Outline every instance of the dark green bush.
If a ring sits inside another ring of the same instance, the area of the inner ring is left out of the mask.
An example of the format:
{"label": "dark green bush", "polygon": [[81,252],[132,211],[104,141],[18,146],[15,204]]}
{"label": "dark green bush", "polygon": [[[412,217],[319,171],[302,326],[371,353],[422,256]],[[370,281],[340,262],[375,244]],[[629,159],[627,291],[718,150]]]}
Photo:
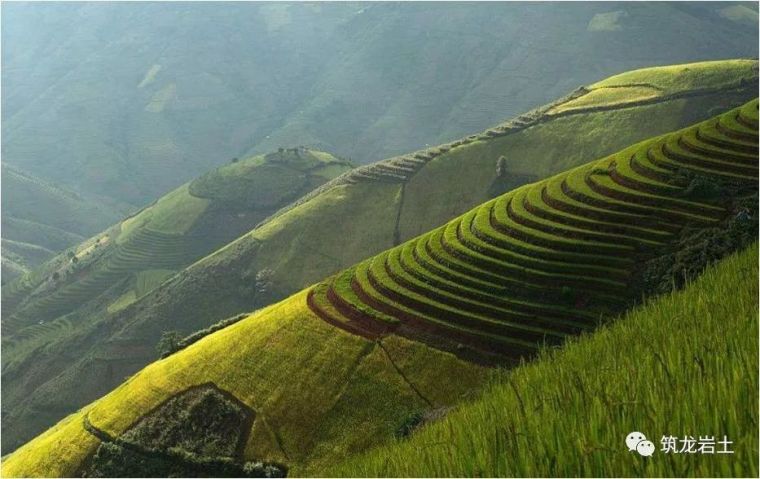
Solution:
{"label": "dark green bush", "polygon": [[402,422],[397,428],[394,434],[396,438],[406,438],[416,429],[423,423],[424,417],[424,413],[419,411],[411,414],[404,418]]}
{"label": "dark green bush", "polygon": [[172,354],[185,348],[206,336],[233,324],[243,319],[249,315],[249,313],[242,313],[220,321],[204,329],[197,331],[186,337],[177,339],[173,346],[171,348],[167,347],[164,351],[157,347],[160,357],[163,358],[167,357]]}
{"label": "dark green bush", "polygon": [[181,334],[177,331],[171,330],[173,331],[164,331],[157,344],[156,349],[160,357],[164,358],[172,354],[180,349],[179,345],[182,340]]}
{"label": "dark green bush", "polygon": [[702,272],[705,268],[732,253],[748,246],[758,238],[758,227],[757,194],[737,202],[734,206],[733,214],[719,226],[706,229],[684,229],[675,248],[667,253],[647,262],[643,271],[643,295],[665,293],[682,287]]}

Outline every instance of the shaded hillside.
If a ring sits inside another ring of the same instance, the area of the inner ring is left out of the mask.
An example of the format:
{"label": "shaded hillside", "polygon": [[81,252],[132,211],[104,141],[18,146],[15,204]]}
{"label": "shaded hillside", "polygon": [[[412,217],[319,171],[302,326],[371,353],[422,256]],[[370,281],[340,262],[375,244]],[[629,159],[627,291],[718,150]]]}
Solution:
{"label": "shaded hillside", "polygon": [[[35,349],[52,341],[77,336],[88,315],[115,313],[142,297],[176,272],[248,230],[280,207],[351,168],[349,163],[322,152],[300,148],[293,148],[232,162],[180,187],[129,218],[71,249],[3,289],[3,367],[6,372],[17,360],[34,357]],[[22,392],[6,390],[6,399]]]}
{"label": "shaded hillside", "polygon": [[139,207],[196,176],[235,157],[275,150],[278,146],[308,145],[365,163],[452,140],[555,99],[575,87],[623,71],[648,66],[759,55],[756,5],[723,3],[416,3],[331,4],[245,3],[8,3],[2,5],[3,77],[3,160],[34,174],[86,192],[112,197]]}
{"label": "shaded hillside", "polygon": [[[234,461],[283,461],[295,475],[307,474],[408,429],[411,414],[431,413],[478,386],[486,373],[440,349],[451,349],[457,356],[470,356],[467,350],[502,358],[532,357],[540,344],[552,344],[598,325],[629,305],[627,293],[654,294],[692,278],[712,262],[757,240],[758,101],[753,102],[694,126],[636,144],[613,155],[506,193],[439,228],[348,269],[341,274],[228,326],[141,370],[112,392],[77,412],[12,454],[4,463],[5,475],[75,475],[87,463],[97,468],[105,449],[147,434],[134,432],[145,422],[165,421],[170,427],[179,427],[178,414],[155,415],[160,404],[181,403],[191,389],[205,384],[256,412],[256,419]],[[437,269],[417,269],[425,286],[412,291],[414,266],[405,273],[394,267],[396,256],[411,246],[422,245],[473,218],[478,229],[492,227],[495,231],[468,229],[466,235],[447,235],[443,250],[461,250],[434,262]],[[581,306],[563,294],[571,275],[581,278],[589,300]],[[517,315],[517,304],[528,305],[537,293],[545,302],[534,301],[530,314]],[[185,449],[185,461],[212,459]],[[482,307],[503,309],[503,315],[489,318]],[[473,295],[490,296],[478,311]],[[567,195],[541,204],[547,192]],[[543,296],[532,280],[543,275]],[[633,288],[630,293],[614,283],[628,281]],[[527,209],[517,221],[511,207]],[[496,286],[483,287],[494,276],[502,282]],[[562,285],[562,297],[552,293],[553,285]],[[609,279],[591,271],[604,269],[611,274]],[[421,304],[440,310],[436,313],[422,309]],[[459,303],[445,306],[447,297]],[[464,244],[481,241],[480,248]]]}
{"label": "shaded hillside", "polygon": [[[630,144],[689,124],[741,103],[756,95],[757,62],[737,60],[632,72],[625,82],[661,84],[656,97],[627,103],[625,88],[601,88],[609,94],[578,110],[551,112],[600,89],[580,90],[571,97],[476,135],[448,144],[363,167],[337,178],[279,213],[248,234],[184,270],[122,310],[105,311],[111,301],[82,305],[76,313],[78,327],[56,340],[46,339],[42,356],[42,342],[4,351],[3,385],[5,394],[4,448],[17,443],[114,387],[125,377],[156,358],[155,347],[164,331],[177,330],[186,335],[224,318],[254,309],[282,298],[348,266],[434,228],[478,204],[528,182],[612,153]],[[267,278],[264,295],[257,286],[257,276]]]}
{"label": "shaded hillside", "polygon": [[[659,298],[637,308],[609,327],[540,358],[536,362],[505,374],[476,401],[463,405],[441,421],[420,429],[409,438],[372,451],[321,473],[327,476],[364,477],[471,477],[564,476],[625,477],[629,476],[686,477],[754,477],[758,475],[758,440],[754,426],[758,421],[758,377],[752,366],[758,364],[757,244],[745,251],[721,261],[683,291]],[[643,431],[652,441],[668,434],[681,437],[681,431],[704,431],[700,434],[722,440],[724,433],[733,443],[731,460],[696,454],[674,454],[666,459],[659,450],[650,461],[626,450],[621,439],[632,431]]]}
{"label": "shaded hillside", "polygon": [[110,205],[101,199],[82,196],[23,172],[3,162],[2,167],[2,231],[3,243],[2,248],[3,282],[5,283],[39,265],[67,247],[77,243],[108,226],[122,216],[117,205]]}

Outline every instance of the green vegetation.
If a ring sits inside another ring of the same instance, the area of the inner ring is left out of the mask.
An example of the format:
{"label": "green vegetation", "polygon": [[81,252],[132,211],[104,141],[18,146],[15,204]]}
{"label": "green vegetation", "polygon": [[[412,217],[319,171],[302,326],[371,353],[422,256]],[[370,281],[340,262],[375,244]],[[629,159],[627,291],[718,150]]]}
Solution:
{"label": "green vegetation", "polygon": [[[135,275],[124,277],[124,283],[84,304],[81,298],[93,298],[92,290],[80,297],[72,294],[69,313],[53,321],[53,309],[45,314],[45,325],[35,325],[39,334],[12,348],[3,345],[4,420],[4,448],[14,448],[77,408],[92,401],[156,358],[156,344],[165,330],[176,330],[184,337],[226,318],[261,308],[382,251],[432,229],[475,206],[516,187],[605,156],[633,143],[697,122],[744,102],[757,94],[752,82],[758,76],[740,62],[726,61],[712,67],[728,69],[726,88],[692,93],[687,89],[674,89],[674,94],[660,96],[652,104],[616,106],[604,111],[579,109],[559,116],[547,111],[571,97],[467,138],[392,159],[341,176],[273,215],[249,233],[178,272],[141,297],[134,294]],[[418,259],[444,279],[436,287],[449,288],[449,280],[489,294],[474,301],[487,303],[504,292],[499,276],[485,274],[496,258],[483,254],[478,266],[447,255],[448,267],[442,268],[437,262],[438,251],[405,248],[397,261],[405,266]],[[61,268],[49,264],[3,289],[3,313],[32,305],[31,291]],[[177,267],[159,265],[184,247],[171,243],[178,238],[145,231],[148,235],[131,250],[139,258],[143,249],[153,252],[136,270]],[[221,215],[213,227],[203,221],[217,210],[211,205],[182,239],[192,237],[194,230],[233,236],[237,233],[224,230],[225,225],[241,226],[248,219]],[[644,239],[659,241],[660,233],[642,228],[621,228],[637,218],[633,213],[617,212],[611,226],[625,234],[632,230]],[[618,305],[613,291],[602,290],[604,281],[596,281],[595,299],[601,310]],[[558,290],[563,307],[573,308],[578,289],[570,286]],[[208,178],[226,176],[226,167],[255,167],[260,160],[241,158],[237,163],[230,163]],[[97,247],[82,245],[81,250],[99,254],[117,242],[110,240]],[[472,235],[465,241],[492,252],[495,247]],[[588,204],[563,196],[564,204],[594,212]],[[267,270],[267,293],[259,292],[257,277]],[[720,144],[722,134],[708,128],[699,131]],[[560,185],[550,182],[546,186],[553,196],[561,195]],[[54,292],[68,284],[62,269]],[[694,83],[688,70],[677,77],[685,84]],[[84,254],[78,264],[81,272],[91,261]],[[124,264],[132,269],[135,256],[127,253]],[[315,176],[342,164],[338,162],[314,172]],[[747,78],[747,86],[734,88],[736,79]],[[43,316],[30,314],[27,321],[37,324]],[[498,171],[499,157],[505,157],[500,177]],[[447,241],[448,245],[459,248],[458,242]],[[478,227],[489,228],[480,218]],[[435,233],[439,244],[443,233]],[[82,351],[72,358],[70,351]]]}
{"label": "green vegetation", "polygon": [[[440,228],[358,264],[320,284],[225,327],[146,367],[111,392],[11,454],[2,464],[5,476],[59,475],[78,470],[102,442],[121,444],[109,438],[134,438],[168,448],[183,436],[181,465],[193,460],[200,447],[228,455],[234,439],[209,436],[198,440],[175,418],[196,407],[181,408],[190,389],[204,383],[224,392],[225,401],[204,403],[221,409],[197,415],[223,424],[236,409],[256,412],[249,432],[243,427],[237,443],[238,465],[247,461],[284,463],[296,476],[334,471],[351,475],[362,467],[393,468],[429,467],[433,474],[482,475],[515,471],[518,475],[569,474],[570,470],[614,476],[621,463],[623,437],[633,428],[667,432],[667,427],[695,426],[695,430],[749,440],[743,424],[757,424],[752,412],[738,417],[736,407],[697,413],[670,402],[656,415],[646,406],[671,393],[688,405],[744,405],[756,402],[756,389],[743,387],[756,356],[757,309],[756,246],[727,262],[728,268],[710,270],[696,287],[646,304],[616,325],[607,326],[592,337],[572,338],[593,329],[645,293],[647,260],[669,258],[671,267],[683,259],[682,250],[686,228],[707,233],[722,226],[735,233],[757,218],[757,153],[745,148],[757,140],[758,100],[691,127],[636,144],[616,154],[500,196]],[[653,467],[655,474],[756,472],[751,446],[738,452],[741,462],[703,466],[690,460],[631,465],[623,475]],[[521,360],[528,355],[538,355],[538,362],[506,374],[477,401],[441,418],[445,410],[493,375],[469,360]],[[391,446],[424,458],[414,463],[369,454],[364,460],[332,469],[346,457],[401,436],[409,439]],[[154,470],[129,454],[105,445],[102,459],[110,471]],[[727,155],[703,153],[718,144],[712,140],[699,144],[701,152],[673,155],[665,146],[701,136],[703,128],[719,141]],[[702,267],[741,245],[741,234],[733,245],[708,239]],[[692,186],[708,170],[722,195]],[[551,459],[563,442],[577,450],[564,462]],[[429,434],[443,434],[422,447],[404,448]],[[546,349],[570,338],[570,344],[560,352]],[[452,428],[458,417],[470,421],[464,429]],[[676,166],[655,161],[654,150]],[[756,224],[742,238],[754,242]],[[616,436],[621,452],[608,446]],[[608,368],[599,368],[600,358],[608,358]],[[438,454],[431,464],[423,455]],[[726,165],[737,171],[723,176]],[[535,442],[535,452],[524,453]]]}
{"label": "green vegetation", "polygon": [[204,329],[197,331],[186,337],[182,338],[175,332],[164,332],[161,339],[158,344],[157,348],[161,358],[168,356],[196,342],[206,336],[237,322],[247,317],[247,314],[241,314],[220,321]]}
{"label": "green vegetation", "polygon": [[[353,477],[456,477],[567,476],[612,477],[641,476],[656,477],[755,477],[758,473],[757,405],[758,400],[757,351],[758,319],[758,253],[756,244],[710,268],[684,289],[647,302],[596,333],[571,340],[561,349],[544,349],[534,362],[500,374],[478,399],[462,405],[443,418],[413,433],[409,439],[396,441],[322,471],[321,475]],[[660,440],[663,435],[729,437],[734,455],[662,454]],[[653,458],[644,458],[628,451],[623,439],[631,431],[642,431],[658,446]]]}
{"label": "green vegetation", "polygon": [[[241,461],[262,460],[286,464],[294,474],[306,474],[313,467],[334,463],[337,459],[389,439],[409,415],[416,411],[447,406],[480,385],[487,378],[485,370],[415,342],[396,337],[374,342],[336,330],[317,318],[307,309],[305,291],[231,325],[144,369],[108,395],[63,421],[47,433],[23,446],[2,462],[3,477],[28,476],[70,476],[101,443],[88,429],[113,437],[120,437],[149,412],[197,384],[212,383],[255,412],[255,419],[246,432]],[[458,379],[441,384],[440,373]]]}
{"label": "green vegetation", "polygon": [[[748,244],[757,237],[757,131],[758,103],[756,99],[741,107],[691,127],[634,145],[616,154],[537,183],[518,188],[487,203],[435,230],[365,261],[331,279],[310,293],[312,310],[330,324],[370,338],[395,331],[463,355],[491,360],[504,356],[515,359],[534,353],[545,344],[558,344],[569,335],[585,331],[649,293],[662,291],[663,286],[687,281],[712,262]],[[711,140],[702,140],[705,129],[713,135]]]}
{"label": "green vegetation", "polygon": [[[218,193],[209,198],[200,198],[192,194],[193,184],[185,184],[106,232],[83,243],[45,265],[45,273],[23,279],[20,286],[7,297],[26,295],[25,301],[17,308],[13,305],[5,311],[4,323],[8,328],[3,340],[18,341],[25,338],[38,338],[37,317],[55,317],[69,313],[98,298],[108,290],[112,297],[116,292],[110,287],[126,279],[129,288],[120,292],[107,307],[112,312],[119,311],[149,292],[177,271],[246,231],[297,195],[330,179],[317,173],[329,167],[335,175],[348,170],[351,165],[328,154],[314,155],[307,149],[296,149],[297,154],[304,157],[303,161],[290,161],[278,154],[254,157],[221,167],[200,179],[207,183],[213,178]],[[259,173],[263,175],[266,184],[276,184],[279,176],[292,177],[301,184],[301,188],[274,202],[267,200],[258,204],[252,196],[262,184]],[[56,273],[60,280],[50,281]],[[285,163],[288,168],[278,168]]]}
{"label": "green vegetation", "polygon": [[15,263],[18,267],[16,273],[2,274],[4,284],[46,261],[65,248],[83,241],[86,237],[96,233],[115,221],[121,216],[118,207],[96,198],[82,196],[23,172],[2,162],[2,211],[3,249],[2,253],[4,268]]}
{"label": "green vegetation", "polygon": [[[757,74],[757,63],[752,60],[726,60],[724,61],[713,61],[660,67],[651,69],[634,70],[607,78],[588,87],[592,91],[599,89],[641,84],[650,86],[666,94],[693,88],[705,89],[724,87],[728,83],[740,84],[743,76]],[[727,69],[728,64],[732,67]]]}
{"label": "green vegetation", "polygon": [[157,202],[121,223],[121,233],[117,239],[118,243],[123,243],[131,239],[136,232],[142,231],[147,228],[153,231],[168,234],[183,235],[193,226],[209,205],[209,200],[193,196],[189,191],[189,185],[186,184],[160,198]]}
{"label": "green vegetation", "polygon": [[[219,168],[205,177],[218,177],[215,184],[219,194],[212,198],[199,198],[191,194],[192,184],[184,185],[119,224],[65,252],[3,289],[3,374],[25,361],[38,357],[38,347],[48,347],[51,342],[81,341],[81,334],[96,326],[103,316],[121,314],[132,304],[149,293],[180,270],[211,251],[247,231],[295,197],[351,168],[350,164],[325,153],[299,148],[296,154],[303,157],[303,161],[290,161],[279,154],[247,158]],[[265,201],[260,204],[252,203],[252,193],[261,183],[257,176],[263,169],[266,182],[276,184],[277,175],[294,176],[301,186],[277,202]],[[270,167],[288,164],[273,174]],[[270,292],[264,291],[258,295],[262,301]],[[225,180],[236,187],[225,188]],[[14,398],[14,392],[3,395],[7,398]],[[227,171],[233,167],[236,174],[230,175]],[[54,369],[41,372],[45,377]],[[5,255],[14,250],[4,248]]]}
{"label": "green vegetation", "polygon": [[600,107],[604,108],[614,105],[632,104],[650,102],[659,96],[676,94],[686,89],[701,89],[708,90],[716,88],[723,88],[732,83],[736,86],[740,86],[746,77],[757,73],[757,63],[752,60],[731,60],[727,61],[714,61],[636,70],[613,76],[587,87],[588,93],[561,105],[552,110],[553,113],[562,113],[578,108]]}
{"label": "green vegetation", "polygon": [[103,441],[85,468],[84,477],[283,477],[286,471],[275,465],[252,461],[244,463],[240,461],[247,433],[255,419],[255,413],[226,393],[207,383],[188,390],[170,399],[143,418],[118,438],[112,438],[87,422],[85,427]]}

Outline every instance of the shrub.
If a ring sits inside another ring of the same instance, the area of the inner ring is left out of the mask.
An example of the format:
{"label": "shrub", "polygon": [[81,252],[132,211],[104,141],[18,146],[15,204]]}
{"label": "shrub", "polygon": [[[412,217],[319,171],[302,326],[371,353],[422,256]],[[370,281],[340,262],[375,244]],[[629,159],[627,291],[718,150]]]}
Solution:
{"label": "shrub", "polygon": [[156,347],[157,352],[161,358],[167,357],[182,348],[178,347],[183,339],[181,335],[178,331],[172,330],[170,331],[164,331]]}
{"label": "shrub", "polygon": [[733,252],[744,248],[756,240],[758,233],[758,225],[757,194],[740,202],[736,205],[734,214],[718,227],[706,229],[684,229],[675,248],[671,251],[647,262],[642,277],[644,294],[656,294],[665,293],[682,288],[687,282],[692,280],[707,267]]}
{"label": "shrub", "polygon": [[400,438],[404,438],[408,437],[411,433],[421,425],[424,419],[424,414],[418,411],[411,414],[406,417],[399,426],[394,433],[395,437]]}
{"label": "shrub", "polygon": [[505,157],[504,156],[500,156],[497,161],[496,175],[500,178],[504,178],[507,174],[507,161]]}
{"label": "shrub", "polygon": [[158,352],[161,354],[161,358],[164,358],[191,345],[204,337],[212,333],[222,329],[239,321],[247,317],[250,313],[242,313],[220,321],[204,329],[195,332],[177,341],[173,350],[168,350],[164,353]]}

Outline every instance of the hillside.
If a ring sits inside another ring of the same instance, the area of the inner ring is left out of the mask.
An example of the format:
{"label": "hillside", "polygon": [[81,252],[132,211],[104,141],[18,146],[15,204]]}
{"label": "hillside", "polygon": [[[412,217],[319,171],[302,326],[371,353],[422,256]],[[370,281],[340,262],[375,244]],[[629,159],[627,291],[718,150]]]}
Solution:
{"label": "hillside", "polygon": [[[410,438],[376,449],[325,471],[322,475],[352,477],[514,477],[518,476],[565,477],[573,476],[614,477],[757,477],[758,469],[757,407],[758,399],[757,352],[758,318],[757,244],[720,262],[683,290],[646,303],[610,326],[568,344],[559,351],[545,352],[533,363],[501,375],[477,400],[463,405],[440,421],[416,431]],[[680,454],[665,457],[661,451],[660,436],[673,435],[681,438],[685,434],[713,436],[720,441],[724,434],[733,442],[730,460],[716,456]],[[633,430],[644,432],[659,449],[649,461],[627,450],[623,440]]]}
{"label": "hillside", "polygon": [[573,88],[624,71],[655,65],[758,56],[757,6],[750,3],[584,3],[562,4],[524,3],[441,4],[413,3],[236,3],[213,5],[198,3],[7,3],[2,4],[3,81],[3,161],[79,192],[111,197],[137,208],[231,158],[276,150],[279,146],[306,145],[365,163],[454,140],[557,98]]}
{"label": "hillside", "polygon": [[18,170],[2,162],[2,246],[3,284],[39,265],[67,247],[80,242],[111,224],[121,216],[119,207],[94,198],[82,196]]}
{"label": "hillside", "polygon": [[[76,336],[82,321],[93,308],[101,314],[118,312],[147,293],[179,270],[248,230],[281,207],[351,168],[349,163],[322,152],[298,147],[238,160],[212,171],[173,191],[139,212],[49,261],[3,289],[3,373],[18,360],[33,356],[35,349],[51,341]],[[20,393],[6,389],[7,398]]]}
{"label": "hillside", "polygon": [[46,320],[59,319],[89,303],[104,298],[111,312],[121,309],[152,289],[175,272],[235,238],[286,204],[350,169],[350,164],[323,152],[299,147],[238,160],[214,170],[178,188],[116,225],[85,241],[10,285],[3,293],[4,309],[4,344],[44,335],[46,330],[54,329],[55,322],[39,327]]}
{"label": "hillside", "polygon": [[[328,324],[371,338],[394,333],[477,359],[498,360],[503,356],[518,360],[535,353],[542,345],[560,344],[566,337],[592,329],[604,318],[667,285],[680,282],[702,263],[741,246],[742,237],[756,234],[758,160],[757,143],[757,100],[692,127],[639,143],[606,158],[517,189],[488,202],[441,227],[349,268],[309,291],[309,307]],[[750,216],[741,220],[734,217],[746,210]]]}
{"label": "hillside", "polygon": [[[105,397],[80,410],[11,455],[2,465],[7,476],[98,474],[105,470],[118,475],[146,475],[145,457],[149,456],[184,467],[227,459],[245,470],[244,462],[260,461],[283,465],[295,475],[310,473],[406,429],[414,413],[438,411],[484,380],[486,373],[473,363],[455,359],[514,360],[533,356],[542,345],[555,343],[596,327],[630,305],[633,298],[659,293],[692,278],[712,262],[755,241],[757,235],[758,101],[753,102],[688,128],[646,140],[613,155],[501,195],[441,227],[368,260],[290,298],[237,321],[142,370]],[[180,429],[185,403],[193,404],[194,388],[203,388],[208,419],[202,429],[186,426],[168,442],[149,431],[157,427]],[[224,417],[246,413],[255,419],[235,434],[209,445],[203,439],[205,431],[218,429]],[[400,381],[407,398],[392,384]]]}
{"label": "hillside", "polygon": [[[660,94],[653,98],[626,102],[625,94],[615,97],[620,88],[609,88],[610,94],[585,107],[557,113],[551,111],[591,93],[586,89],[531,113],[461,140],[360,168],[329,183],[276,214],[248,234],[189,267],[124,308],[107,310],[118,298],[82,305],[76,310],[77,327],[42,343],[4,349],[3,382],[6,415],[3,425],[4,448],[11,448],[118,385],[123,377],[133,373],[156,358],[155,347],[164,331],[176,330],[185,335],[207,327],[220,319],[251,311],[285,297],[333,273],[427,231],[481,203],[521,185],[606,155],[650,136],[676,129],[742,103],[756,95],[757,61],[727,61],[631,72],[628,82],[662,84]],[[258,293],[256,276],[268,279],[265,295]],[[497,168],[503,155],[505,166]]]}
{"label": "hillside", "polygon": [[[109,396],[67,418],[35,443],[21,449],[3,463],[3,476],[71,476],[77,473],[83,460],[97,450],[99,442],[85,427],[116,438],[138,421],[145,411],[153,409],[167,398],[167,394],[179,393],[192,385],[210,383],[241,401],[256,417],[249,429],[244,431],[244,449],[235,453],[235,459],[253,460],[260,458],[287,464],[291,469],[305,460],[334,459],[377,443],[377,438],[390,437],[407,416],[419,409],[447,405],[481,383],[486,371],[417,343],[397,338],[376,342],[341,332],[314,318],[306,306],[304,293],[291,299],[265,309],[147,368]],[[443,369],[463,379],[442,386],[431,373]],[[57,453],[47,448],[56,444]]]}

